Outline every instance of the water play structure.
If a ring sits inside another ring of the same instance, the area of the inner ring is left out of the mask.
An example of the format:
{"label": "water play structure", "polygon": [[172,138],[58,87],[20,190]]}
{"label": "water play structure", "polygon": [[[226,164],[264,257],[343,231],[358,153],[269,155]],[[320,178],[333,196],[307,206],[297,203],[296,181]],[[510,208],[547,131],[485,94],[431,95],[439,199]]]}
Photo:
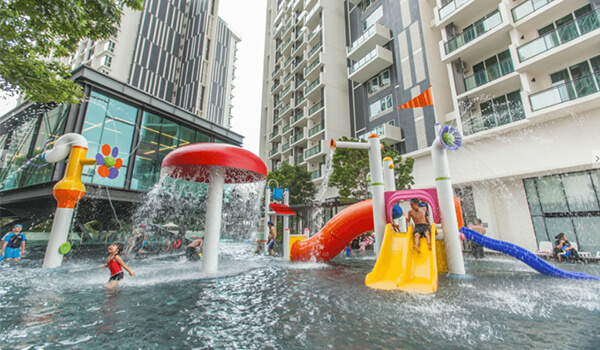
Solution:
{"label": "water play structure", "polygon": [[70,133],[62,136],[56,141],[52,149],[43,153],[42,157],[48,163],[57,163],[69,157],[64,177],[53,187],[53,194],[57,202],[57,206],[43,264],[43,268],[53,268],[61,266],[64,254],[68,253],[70,246],[67,240],[74,209],[77,203],[85,194],[86,190],[84,185],[81,180],[84,165],[96,165],[96,159],[90,159],[86,158],[88,147],[88,142],[83,136],[74,133]]}
{"label": "water play structure", "polygon": [[219,244],[222,216],[223,191],[225,183],[248,183],[266,180],[267,170],[263,161],[252,153],[235,146],[211,143],[199,143],[181,147],[169,153],[163,161],[161,168],[161,176],[167,176],[188,181],[200,182],[209,184],[207,199],[207,205],[202,272],[207,273],[217,273],[218,265]]}

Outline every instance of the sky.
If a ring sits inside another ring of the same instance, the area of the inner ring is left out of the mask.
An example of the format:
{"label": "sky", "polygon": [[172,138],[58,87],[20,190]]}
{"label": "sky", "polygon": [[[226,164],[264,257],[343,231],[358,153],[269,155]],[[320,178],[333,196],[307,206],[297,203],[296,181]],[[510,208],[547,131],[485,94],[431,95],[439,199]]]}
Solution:
{"label": "sky", "polygon": [[[257,154],[259,150],[262,89],[266,11],[266,0],[241,1],[237,0],[220,0],[219,15],[242,40],[238,46],[235,84],[232,114],[232,131],[244,136],[243,148]],[[0,116],[4,114],[16,106],[16,98],[8,98],[0,92]]]}

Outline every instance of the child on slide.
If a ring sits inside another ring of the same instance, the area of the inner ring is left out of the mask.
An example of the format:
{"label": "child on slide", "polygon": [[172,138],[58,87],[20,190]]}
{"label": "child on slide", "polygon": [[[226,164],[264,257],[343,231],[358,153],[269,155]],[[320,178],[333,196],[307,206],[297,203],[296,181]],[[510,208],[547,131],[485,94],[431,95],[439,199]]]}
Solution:
{"label": "child on slide", "polygon": [[101,268],[109,267],[111,275],[109,279],[108,283],[106,287],[110,289],[116,287],[120,280],[122,280],[124,276],[123,269],[124,269],[131,275],[129,276],[134,276],[134,272],[124,263],[120,255],[123,250],[124,246],[122,243],[115,242],[108,247],[108,251],[109,255],[106,261],[107,262],[105,265],[101,265]]}
{"label": "child on slide", "polygon": [[412,198],[410,201],[411,210],[408,212],[407,221],[407,225],[409,225],[411,218],[414,224],[414,245],[413,249],[420,253],[419,245],[420,239],[424,235],[427,241],[428,249],[431,250],[431,241],[429,224],[427,220],[427,208],[420,205],[420,200],[416,198]]}

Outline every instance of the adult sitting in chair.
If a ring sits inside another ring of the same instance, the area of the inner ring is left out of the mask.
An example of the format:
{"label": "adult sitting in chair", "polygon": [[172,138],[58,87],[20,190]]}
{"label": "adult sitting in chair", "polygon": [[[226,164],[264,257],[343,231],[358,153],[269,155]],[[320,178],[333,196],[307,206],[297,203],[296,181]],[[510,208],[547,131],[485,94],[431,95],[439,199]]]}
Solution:
{"label": "adult sitting in chair", "polygon": [[555,236],[556,241],[555,242],[555,252],[558,260],[562,262],[562,258],[573,258],[580,262],[581,260],[577,251],[566,238],[565,234],[561,232]]}

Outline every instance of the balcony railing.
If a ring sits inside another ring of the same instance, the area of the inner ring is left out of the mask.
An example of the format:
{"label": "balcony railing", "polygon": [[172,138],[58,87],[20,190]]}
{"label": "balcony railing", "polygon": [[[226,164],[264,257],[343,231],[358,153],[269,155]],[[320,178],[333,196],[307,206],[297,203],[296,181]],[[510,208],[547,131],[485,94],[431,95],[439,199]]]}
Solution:
{"label": "balcony railing", "polygon": [[309,94],[314,88],[320,84],[320,78],[317,78],[316,80],[309,85],[304,89],[304,94],[305,96]]}
{"label": "balcony railing", "polygon": [[288,143],[284,144],[282,146],[282,152],[286,152],[290,147],[290,144]]}
{"label": "balcony railing", "polygon": [[284,79],[284,83],[287,83],[293,76],[292,72],[291,74],[290,72]]}
{"label": "balcony railing", "polygon": [[301,112],[299,113],[290,120],[290,124],[293,124],[304,117],[304,112]]}
{"label": "balcony railing", "polygon": [[563,44],[600,27],[600,10],[595,10],[561,26],[550,32],[528,43],[523,45],[517,49],[520,61],[523,62],[531,58]]}
{"label": "balcony railing", "polygon": [[277,64],[274,68],[273,72],[272,73],[272,77],[273,77],[277,74],[280,69],[280,66],[278,65]]}
{"label": "balcony railing", "polygon": [[321,49],[322,45],[322,42],[319,42],[315,47],[310,50],[308,56],[309,58],[316,52]]}
{"label": "balcony railing", "polygon": [[529,96],[532,110],[535,111],[555,105],[577,99],[600,91],[600,71],[597,71],[592,74],[587,75],[574,80],[563,83],[552,87],[552,88],[538,92]]}
{"label": "balcony railing", "polygon": [[286,67],[293,61],[294,57],[289,57],[284,63],[284,67]]}
{"label": "balcony railing", "polygon": [[365,56],[355,63],[350,67],[350,74],[351,74],[358,70],[363,66],[365,65],[371,60],[376,57],[377,57],[377,48],[375,48]]}
{"label": "balcony railing", "polygon": [[292,138],[290,142],[290,144],[294,144],[296,142],[300,140],[304,137],[304,133],[303,131],[297,134],[293,137]]}
{"label": "balcony railing", "polygon": [[439,16],[440,20],[445,18],[467,2],[470,0],[455,0],[443,6],[439,11]]}
{"label": "balcony railing", "polygon": [[279,135],[279,128],[277,128],[269,135],[269,139],[272,139],[278,135]]}
{"label": "balcony railing", "polygon": [[304,73],[305,77],[313,69],[320,64],[320,57],[317,57],[314,61],[305,68]]}
{"label": "balcony railing", "polygon": [[280,111],[280,115],[284,114],[286,112],[290,109],[291,105],[292,104],[288,103],[287,104],[282,107],[281,107]]}
{"label": "balcony railing", "polygon": [[525,113],[520,99],[515,101],[498,105],[493,109],[488,110],[488,112],[476,115],[466,115],[463,117],[462,124],[464,134],[469,135],[494,128],[525,119]]}
{"label": "balcony railing", "polygon": [[286,125],[284,128],[283,126],[283,130],[282,134],[284,134],[288,132],[291,128],[291,124]]}
{"label": "balcony railing", "polygon": [[310,33],[308,37],[308,41],[310,41],[321,29],[322,28],[320,24],[319,26],[318,26]]}
{"label": "balcony railing", "polygon": [[321,173],[321,169],[311,172],[311,180],[314,180],[320,178],[322,176]]}
{"label": "balcony railing", "polygon": [[309,116],[310,116],[322,108],[323,108],[324,104],[323,101],[321,101],[309,109]]}
{"label": "balcony railing", "polygon": [[296,89],[303,85],[303,83],[307,80],[303,78],[304,79],[297,80],[296,83]]}
{"label": "balcony railing", "polygon": [[511,10],[514,22],[516,22],[541,8],[554,1],[555,0],[529,0],[517,6]]}
{"label": "balcony railing", "polygon": [[271,94],[272,93],[278,88],[280,84],[279,81],[275,81],[277,82],[272,86],[271,90]]}
{"label": "balcony railing", "polygon": [[449,54],[454,51],[477,38],[488,32],[502,23],[503,22],[499,11],[494,14],[481,22],[476,24],[472,27],[455,37],[450,40],[444,44],[446,54]]}
{"label": "balcony railing", "polygon": [[318,145],[309,149],[305,151],[304,158],[307,159],[321,152],[321,144]]}
{"label": "balcony railing", "polygon": [[478,72],[464,79],[466,91],[468,91],[513,72],[514,68],[512,58],[508,58],[489,67],[486,69]]}
{"label": "balcony railing", "polygon": [[309,137],[311,137],[323,130],[324,126],[324,124],[322,123],[314,127],[309,130]]}
{"label": "balcony railing", "polygon": [[301,155],[295,158],[295,164],[299,164],[303,162],[304,160],[304,159],[303,155]]}
{"label": "balcony railing", "polygon": [[278,148],[273,148],[273,149],[269,151],[269,157],[271,157],[277,153],[278,153]]}
{"label": "balcony railing", "polygon": [[347,52],[349,53],[350,52],[360,45],[367,39],[374,34],[375,34],[376,30],[376,29],[375,25],[372,25],[368,30],[357,39],[347,48]]}
{"label": "balcony railing", "polygon": [[307,99],[306,98],[305,96],[300,96],[296,98],[296,106],[298,106]]}
{"label": "balcony railing", "polygon": [[280,97],[280,98],[284,98],[282,97],[285,96],[291,89],[291,84],[289,84],[282,92],[281,90]]}

